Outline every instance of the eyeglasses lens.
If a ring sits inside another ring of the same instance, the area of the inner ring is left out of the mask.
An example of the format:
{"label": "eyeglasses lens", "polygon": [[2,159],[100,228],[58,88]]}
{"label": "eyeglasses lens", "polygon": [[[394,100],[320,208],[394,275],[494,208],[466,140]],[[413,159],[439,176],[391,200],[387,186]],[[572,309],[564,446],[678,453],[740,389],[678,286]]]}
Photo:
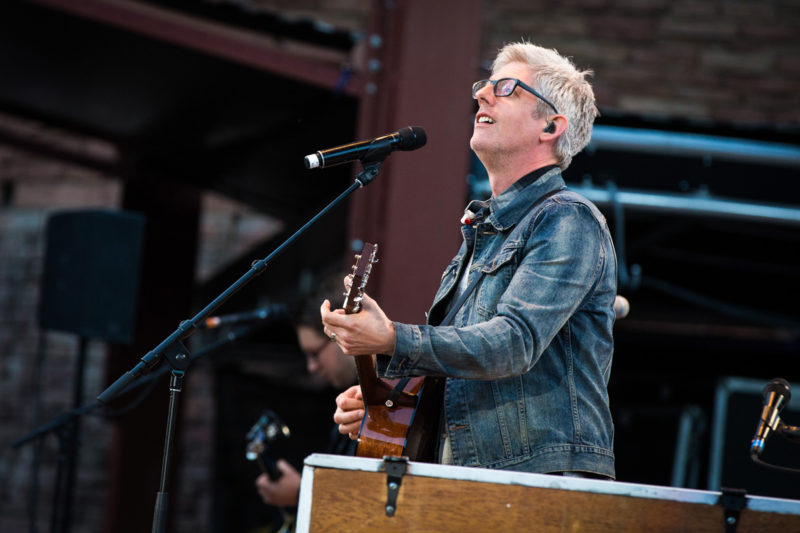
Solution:
{"label": "eyeglasses lens", "polygon": [[510,95],[514,90],[516,86],[516,80],[508,78],[496,81],[494,93],[496,96],[505,97]]}

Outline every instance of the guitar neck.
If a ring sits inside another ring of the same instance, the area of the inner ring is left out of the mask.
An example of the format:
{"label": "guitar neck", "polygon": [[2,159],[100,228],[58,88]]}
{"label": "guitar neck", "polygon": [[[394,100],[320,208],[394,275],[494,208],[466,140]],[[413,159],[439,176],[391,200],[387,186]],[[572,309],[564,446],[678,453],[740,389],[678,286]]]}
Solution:
{"label": "guitar neck", "polygon": [[380,382],[377,376],[375,361],[373,355],[361,355],[355,357],[356,368],[359,382],[362,392],[362,396],[368,404],[374,403],[376,400],[382,402],[379,390],[379,386]]}
{"label": "guitar neck", "polygon": [[[353,272],[350,286],[345,296],[344,309],[347,314],[360,312],[363,293],[373,265],[377,260],[377,244],[366,243],[360,255],[356,255],[356,263],[353,267]],[[367,404],[383,403],[383,398],[386,394],[385,387],[377,375],[374,355],[360,355],[355,357],[358,378],[362,391],[362,396]]]}

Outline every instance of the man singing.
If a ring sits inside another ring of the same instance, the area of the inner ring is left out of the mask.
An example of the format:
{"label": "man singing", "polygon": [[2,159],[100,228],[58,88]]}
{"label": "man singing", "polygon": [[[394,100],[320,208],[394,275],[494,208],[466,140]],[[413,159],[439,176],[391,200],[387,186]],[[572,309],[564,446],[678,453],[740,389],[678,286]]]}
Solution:
{"label": "man singing", "polygon": [[[614,248],[604,216],[588,200],[567,189],[561,174],[574,156],[588,144],[597,111],[593,91],[586,78],[591,72],[578,70],[570,60],[549,49],[523,42],[506,45],[493,62],[491,79],[475,82],[471,94],[479,104],[470,145],[487,169],[492,195],[486,202],[471,201],[462,220],[463,243],[443,275],[425,326],[392,322],[373,299],[365,296],[361,313],[348,315],[324,302],[320,310],[325,331],[347,355],[377,354],[377,365],[382,377],[434,376],[447,377],[442,410],[440,462],[445,464],[614,479],[613,430],[607,391],[612,359],[617,266]],[[335,417],[341,432],[356,437],[365,410],[357,385],[338,396]],[[450,310],[455,313],[447,325],[439,325]]]}

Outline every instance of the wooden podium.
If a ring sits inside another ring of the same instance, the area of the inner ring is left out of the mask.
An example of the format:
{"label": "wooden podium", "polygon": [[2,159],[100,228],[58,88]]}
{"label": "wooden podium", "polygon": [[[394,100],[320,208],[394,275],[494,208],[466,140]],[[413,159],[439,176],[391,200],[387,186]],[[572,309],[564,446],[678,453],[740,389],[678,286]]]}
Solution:
{"label": "wooden podium", "polygon": [[302,477],[296,532],[354,532],[358,531],[403,532],[451,532],[465,533],[477,531],[567,533],[583,532],[602,533],[712,532],[717,533],[781,533],[800,532],[800,501],[747,495],[587,479],[410,462],[394,459],[383,460],[315,454],[306,458]]}

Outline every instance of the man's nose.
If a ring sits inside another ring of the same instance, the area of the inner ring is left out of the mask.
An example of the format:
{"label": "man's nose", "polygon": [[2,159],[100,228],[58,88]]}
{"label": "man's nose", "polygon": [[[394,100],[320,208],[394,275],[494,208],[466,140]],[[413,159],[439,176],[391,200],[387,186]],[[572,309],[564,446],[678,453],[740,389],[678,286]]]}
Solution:
{"label": "man's nose", "polygon": [[484,86],[475,93],[475,98],[478,103],[485,102],[489,103],[491,99],[495,99],[494,90],[494,86],[491,84],[487,84]]}

